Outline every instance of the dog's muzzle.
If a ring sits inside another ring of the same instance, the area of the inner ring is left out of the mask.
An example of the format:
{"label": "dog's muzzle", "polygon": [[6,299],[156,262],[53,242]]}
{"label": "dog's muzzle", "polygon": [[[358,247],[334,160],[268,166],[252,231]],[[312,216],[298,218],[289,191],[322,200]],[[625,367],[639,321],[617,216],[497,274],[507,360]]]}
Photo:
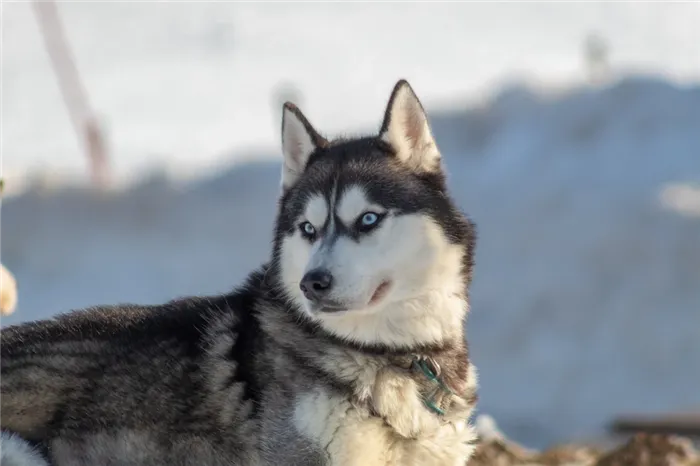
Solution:
{"label": "dog's muzzle", "polygon": [[306,273],[300,282],[299,286],[305,297],[310,303],[314,311],[321,312],[338,312],[346,310],[346,307],[328,297],[333,287],[334,279],[332,275],[327,269],[317,268]]}

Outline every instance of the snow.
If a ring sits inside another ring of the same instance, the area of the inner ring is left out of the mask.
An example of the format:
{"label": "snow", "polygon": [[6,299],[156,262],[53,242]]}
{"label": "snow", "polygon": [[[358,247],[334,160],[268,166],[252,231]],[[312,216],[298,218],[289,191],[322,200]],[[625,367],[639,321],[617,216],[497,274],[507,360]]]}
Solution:
{"label": "snow", "polygon": [[[283,81],[303,90],[302,108],[321,130],[361,132],[377,127],[390,87],[399,75],[409,78],[426,105],[445,160],[455,198],[478,224],[477,264],[468,329],[473,358],[481,372],[480,410],[493,416],[507,436],[537,448],[556,441],[600,435],[611,417],[619,413],[700,407],[700,69],[697,4],[650,5],[605,4],[549,5],[405,4],[400,31],[417,31],[423,18],[437,45],[430,46],[409,37],[401,48],[383,27],[390,18],[388,6],[328,5],[187,4],[66,3],[61,6],[97,108],[106,116],[119,177],[130,181],[156,166],[179,176],[154,175],[125,190],[100,195],[77,187],[29,190],[2,201],[1,261],[16,275],[20,299],[15,314],[1,319],[3,326],[93,304],[125,302],[156,303],[182,295],[226,292],[268,257],[279,179],[278,110],[269,99]],[[3,4],[3,170],[9,185],[37,166],[61,176],[85,176],[83,161],[26,4]],[[577,80],[579,41],[592,24],[612,39],[616,65],[643,70],[601,87],[559,85]],[[338,29],[358,41],[349,51]]]}
{"label": "snow", "polygon": [[[279,144],[279,106],[275,97],[289,87],[296,87],[303,95],[302,108],[311,119],[329,133],[378,124],[388,92],[399,77],[408,78],[425,104],[435,109],[460,105],[497,91],[507,82],[524,79],[549,86],[579,80],[583,72],[582,45],[588,33],[596,32],[608,41],[613,68],[658,73],[683,84],[700,80],[700,3],[650,3],[641,8],[632,3],[438,3],[426,2],[395,4],[388,2],[366,3],[100,2],[61,2],[61,16],[93,104],[108,130],[116,172],[127,179],[156,164],[167,164],[170,170],[187,173],[216,171],[235,157],[255,147],[274,154]],[[6,178],[37,168],[84,176],[85,165],[28,1],[2,4],[3,171]]]}

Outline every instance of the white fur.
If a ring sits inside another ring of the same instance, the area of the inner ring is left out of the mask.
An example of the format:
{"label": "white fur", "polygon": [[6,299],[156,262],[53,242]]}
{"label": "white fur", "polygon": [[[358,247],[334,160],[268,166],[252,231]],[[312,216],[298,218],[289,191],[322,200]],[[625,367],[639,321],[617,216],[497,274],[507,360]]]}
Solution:
{"label": "white fur", "polygon": [[328,456],[330,465],[354,466],[397,466],[401,465],[426,466],[463,466],[473,452],[474,447],[470,443],[476,438],[473,430],[464,422],[453,424],[443,424],[418,438],[408,439],[400,436],[380,418],[372,415],[362,407],[354,405],[346,399],[333,396],[322,390],[317,390],[297,400],[294,416],[294,424],[298,432],[322,448]]}
{"label": "white fur", "polygon": [[427,117],[418,99],[408,83],[402,82],[398,87],[387,111],[388,124],[384,123],[386,130],[379,136],[395,148],[399,158],[413,169],[419,171],[435,171],[440,169],[440,154],[431,132]]}
{"label": "white fur", "polygon": [[386,358],[368,357],[356,351],[335,349],[328,356],[326,369],[353,387],[353,400],[362,406],[372,406],[374,410],[401,438],[415,438],[437,430],[440,424],[437,416],[425,407],[420,391],[415,381],[399,370]]}
{"label": "white fur", "polygon": [[318,230],[323,226],[328,216],[328,207],[326,202],[322,196],[318,195],[310,198],[307,203],[304,216],[305,220],[309,222]]}
{"label": "white fur", "polygon": [[392,442],[392,430],[386,427],[380,418],[372,416],[351,404],[347,399],[332,396],[320,389],[297,400],[294,414],[294,424],[298,432],[317,445],[326,453],[329,466],[359,466],[390,465],[387,448]]}
{"label": "white fur", "polygon": [[5,466],[49,466],[49,463],[27,442],[17,435],[2,431],[0,434],[0,465]]}
{"label": "white fur", "polygon": [[354,185],[345,191],[338,203],[337,210],[337,215],[346,226],[350,226],[354,224],[362,214],[367,212],[382,213],[386,210],[379,206],[371,204],[367,199],[365,191],[360,186]]}
{"label": "white fur", "polygon": [[283,110],[282,137],[282,144],[284,159],[281,182],[283,190],[288,188],[294,184],[302,173],[311,154],[316,150],[316,146],[311,135],[309,133],[302,122],[295,113],[285,106]]}
{"label": "white fur", "polygon": [[381,414],[398,434],[405,438],[419,438],[427,433],[436,431],[440,426],[441,420],[433,413],[426,408],[417,385],[413,379],[406,377],[393,367],[389,366],[378,372],[373,388],[372,399],[374,408]]}
{"label": "white fur", "polygon": [[[461,275],[463,246],[450,244],[439,226],[426,215],[418,214],[394,216],[390,212],[377,229],[357,242],[352,239],[341,237],[328,249],[319,247],[320,239],[312,246],[297,232],[283,241],[280,267],[284,286],[289,297],[306,310],[309,317],[337,336],[360,343],[381,343],[405,346],[434,343],[459,334],[467,308]],[[299,290],[299,281],[311,267],[326,267],[333,274],[334,282],[330,297],[348,307],[348,311],[336,313],[316,313]],[[368,202],[361,187],[355,186],[343,192],[337,203],[337,210],[344,223],[351,223],[364,211],[379,209]],[[386,280],[391,282],[389,292],[377,303],[370,306],[369,301],[379,285]],[[329,216],[332,207],[324,201]]]}
{"label": "white fur", "polygon": [[14,312],[17,304],[17,286],[15,278],[10,271],[6,269],[4,265],[0,264],[0,314],[4,315],[8,315]]}

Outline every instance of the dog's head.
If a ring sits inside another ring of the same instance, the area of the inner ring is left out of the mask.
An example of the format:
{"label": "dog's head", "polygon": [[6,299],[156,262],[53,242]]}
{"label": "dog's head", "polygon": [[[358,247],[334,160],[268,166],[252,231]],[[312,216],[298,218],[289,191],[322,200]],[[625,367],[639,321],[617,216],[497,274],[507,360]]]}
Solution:
{"label": "dog's head", "polygon": [[332,335],[360,345],[377,345],[401,348],[440,344],[449,338],[462,335],[462,325],[467,309],[466,290],[471,274],[474,240],[474,227],[456,207],[448,195],[440,155],[421,104],[407,82],[399,81],[392,92],[379,134],[371,137],[328,141],[317,132],[295,105],[288,103],[283,108],[282,139],[284,159],[280,208],[276,229],[274,257],[281,288],[299,311]]}

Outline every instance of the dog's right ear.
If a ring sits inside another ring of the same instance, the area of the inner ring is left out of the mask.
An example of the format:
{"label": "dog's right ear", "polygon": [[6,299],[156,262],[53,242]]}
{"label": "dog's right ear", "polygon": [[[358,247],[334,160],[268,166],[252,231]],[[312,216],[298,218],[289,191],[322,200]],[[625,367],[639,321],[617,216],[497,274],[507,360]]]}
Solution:
{"label": "dog's right ear", "polygon": [[317,149],[327,146],[328,142],[318,134],[296,105],[286,101],[283,107],[282,126],[282,146],[284,158],[281,181],[282,190],[285,191],[294,185],[303,172],[310,157]]}
{"label": "dog's right ear", "polygon": [[385,113],[385,117],[380,132],[380,138],[391,145],[395,149],[398,159],[411,168],[420,172],[437,172],[441,170],[441,157],[429,125],[427,116],[418,98],[409,84],[406,80],[400,80],[394,87]]}

